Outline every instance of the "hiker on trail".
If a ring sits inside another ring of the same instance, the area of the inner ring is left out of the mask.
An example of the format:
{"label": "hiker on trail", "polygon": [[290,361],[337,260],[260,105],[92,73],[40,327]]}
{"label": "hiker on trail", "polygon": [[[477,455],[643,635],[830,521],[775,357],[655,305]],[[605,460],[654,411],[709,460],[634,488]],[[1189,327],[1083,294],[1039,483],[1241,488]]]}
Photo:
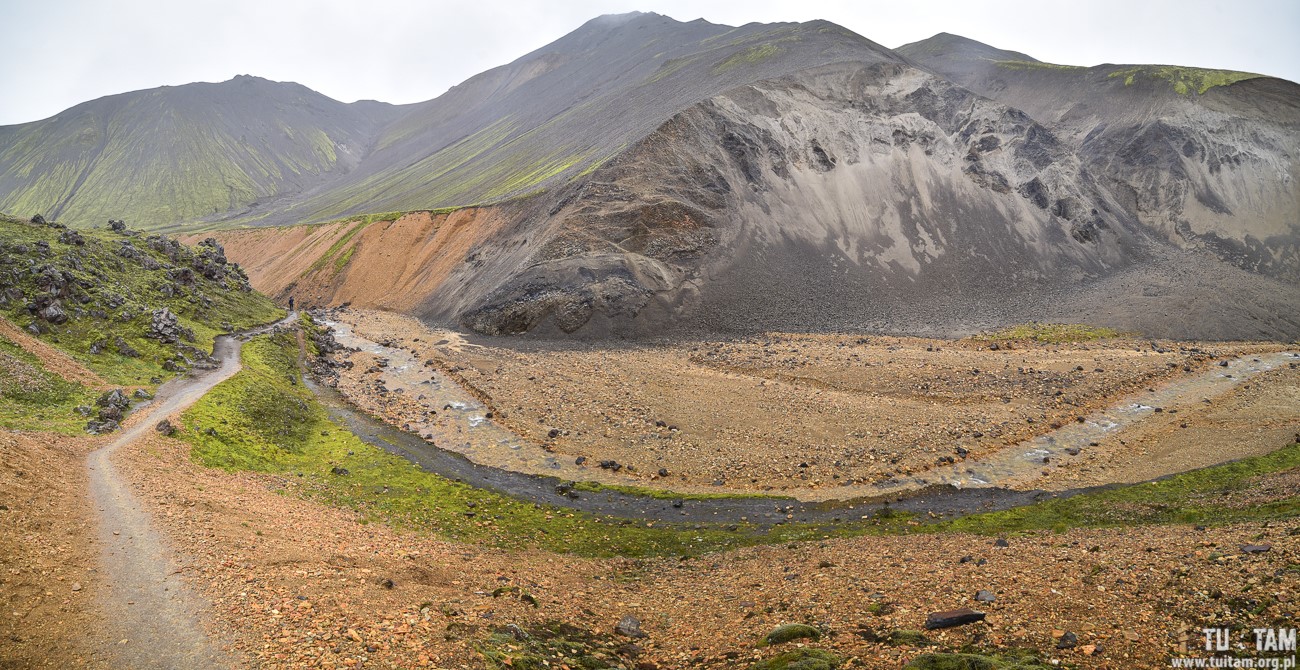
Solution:
{"label": "hiker on trail", "polygon": [[290,296],[288,301],[289,311],[294,311],[295,301],[293,296]]}

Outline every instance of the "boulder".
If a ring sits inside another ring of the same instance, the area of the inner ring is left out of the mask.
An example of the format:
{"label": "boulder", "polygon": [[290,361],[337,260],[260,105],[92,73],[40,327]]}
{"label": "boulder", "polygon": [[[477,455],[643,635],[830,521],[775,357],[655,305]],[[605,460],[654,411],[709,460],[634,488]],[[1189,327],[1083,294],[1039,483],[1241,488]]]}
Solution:
{"label": "boulder", "polygon": [[817,628],[806,624],[793,623],[779,626],[764,637],[764,643],[768,645],[774,645],[792,641],[805,639],[815,641],[821,640],[821,633]]}
{"label": "boulder", "polygon": [[615,632],[626,637],[637,638],[648,637],[641,629],[641,621],[634,616],[628,615],[621,618],[615,627]]}
{"label": "boulder", "polygon": [[62,308],[58,300],[55,300],[51,302],[39,312],[40,316],[49,323],[57,324],[62,324],[68,321],[68,315]]}
{"label": "boulder", "polygon": [[96,405],[100,407],[115,407],[123,409],[130,405],[130,400],[126,394],[120,389],[113,389],[101,395],[96,401]]}
{"label": "boulder", "polygon": [[177,316],[166,307],[152,312],[150,326],[146,336],[156,339],[166,344],[174,344],[183,339],[188,341],[194,338],[193,332],[181,325]]}
{"label": "boulder", "polygon": [[972,610],[968,608],[955,609],[957,610],[943,611],[930,613],[927,617],[925,624],[926,629],[939,629],[953,627],[978,622],[984,620],[986,615],[985,613]]}

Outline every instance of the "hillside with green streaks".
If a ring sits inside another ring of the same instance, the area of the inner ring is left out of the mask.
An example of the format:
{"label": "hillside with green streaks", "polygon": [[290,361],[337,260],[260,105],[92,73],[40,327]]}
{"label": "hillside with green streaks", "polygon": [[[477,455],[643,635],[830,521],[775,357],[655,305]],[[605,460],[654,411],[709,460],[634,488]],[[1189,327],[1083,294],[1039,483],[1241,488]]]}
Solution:
{"label": "hillside with green streaks", "polygon": [[101,225],[110,219],[123,219],[136,228],[148,229],[241,211],[261,202],[304,191],[356,166],[365,152],[373,129],[395,112],[392,106],[368,103],[363,106],[342,104],[297,84],[274,82],[242,75],[222,84],[199,83],[113,95],[87,102],[45,120],[0,129],[0,210],[26,217],[42,213],[47,219]]}

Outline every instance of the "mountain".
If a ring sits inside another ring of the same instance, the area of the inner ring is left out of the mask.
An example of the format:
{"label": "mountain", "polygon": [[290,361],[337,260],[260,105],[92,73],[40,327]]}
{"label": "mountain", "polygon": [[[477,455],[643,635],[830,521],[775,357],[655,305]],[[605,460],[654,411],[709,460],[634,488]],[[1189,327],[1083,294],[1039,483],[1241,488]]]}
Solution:
{"label": "mountain", "polygon": [[415,105],[403,117],[382,129],[367,160],[331,188],[294,204],[285,212],[270,212],[262,222],[324,220],[359,213],[450,207],[504,201],[562,183],[589,172],[659,126],[680,110],[725,89],[753,80],[779,76],[807,67],[844,60],[872,62],[896,58],[888,50],[829,23],[722,26],[700,20],[684,23],[656,14],[633,13],[595,18],[564,37],[509,64],[479,74],[433,100]]}
{"label": "mountain", "polygon": [[122,217],[143,228],[230,214],[270,198],[301,192],[326,181],[330,176],[354,168],[369,148],[370,138],[381,123],[398,112],[398,108],[379,102],[343,104],[297,84],[272,82],[257,77],[241,76],[220,84],[199,83],[114,95],[84,103],[43,121],[0,128],[0,210],[72,221],[82,225],[101,224]]}
{"label": "mountain", "polygon": [[942,33],[927,40],[899,47],[898,53],[975,93],[1020,109],[1061,138],[1148,229],[1181,248],[1206,249],[1240,267],[1300,283],[1300,189],[1296,185],[1300,169],[1300,87],[1291,82],[1248,73],[1173,66],[1103,65],[1087,68],[1049,64]]}
{"label": "mountain", "polygon": [[[637,13],[597,18],[544,48],[477,76],[429,102],[369,114],[351,157],[230,210],[204,216],[203,227],[337,221],[330,224],[216,234],[260,289],[310,302],[396,308],[436,323],[468,327],[483,333],[639,337],[670,331],[869,330],[947,334],[1035,319],[1086,321],[1170,337],[1293,338],[1300,334],[1299,202],[1295,190],[1299,93],[1294,83],[1246,74],[1150,66],[1063,67],[947,34],[891,50],[828,22],[730,27]],[[6,154],[20,144],[0,138]]]}

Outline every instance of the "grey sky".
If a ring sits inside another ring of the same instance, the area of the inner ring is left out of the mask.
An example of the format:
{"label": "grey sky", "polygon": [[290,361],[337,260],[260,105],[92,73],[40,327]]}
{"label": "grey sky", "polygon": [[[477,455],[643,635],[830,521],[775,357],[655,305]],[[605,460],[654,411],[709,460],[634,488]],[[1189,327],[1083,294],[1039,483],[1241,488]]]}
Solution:
{"label": "grey sky", "polygon": [[828,19],[891,48],[944,31],[954,33],[1051,62],[1086,65],[1101,63],[1163,63],[1253,71],[1300,82],[1300,3],[1295,0],[1135,0],[1087,2],[957,0],[953,1],[751,0],[730,3],[701,0],[579,0],[574,2],[366,0],[0,0],[0,24],[5,26],[5,43],[0,61],[0,125],[46,118],[80,102],[113,93],[198,81],[223,81],[237,74],[254,74],[275,80],[295,81],[342,101],[370,98],[401,104],[429,99],[476,73],[510,61],[557,38],[596,15],[637,10],[658,12],[683,21],[701,18],[724,24]]}

